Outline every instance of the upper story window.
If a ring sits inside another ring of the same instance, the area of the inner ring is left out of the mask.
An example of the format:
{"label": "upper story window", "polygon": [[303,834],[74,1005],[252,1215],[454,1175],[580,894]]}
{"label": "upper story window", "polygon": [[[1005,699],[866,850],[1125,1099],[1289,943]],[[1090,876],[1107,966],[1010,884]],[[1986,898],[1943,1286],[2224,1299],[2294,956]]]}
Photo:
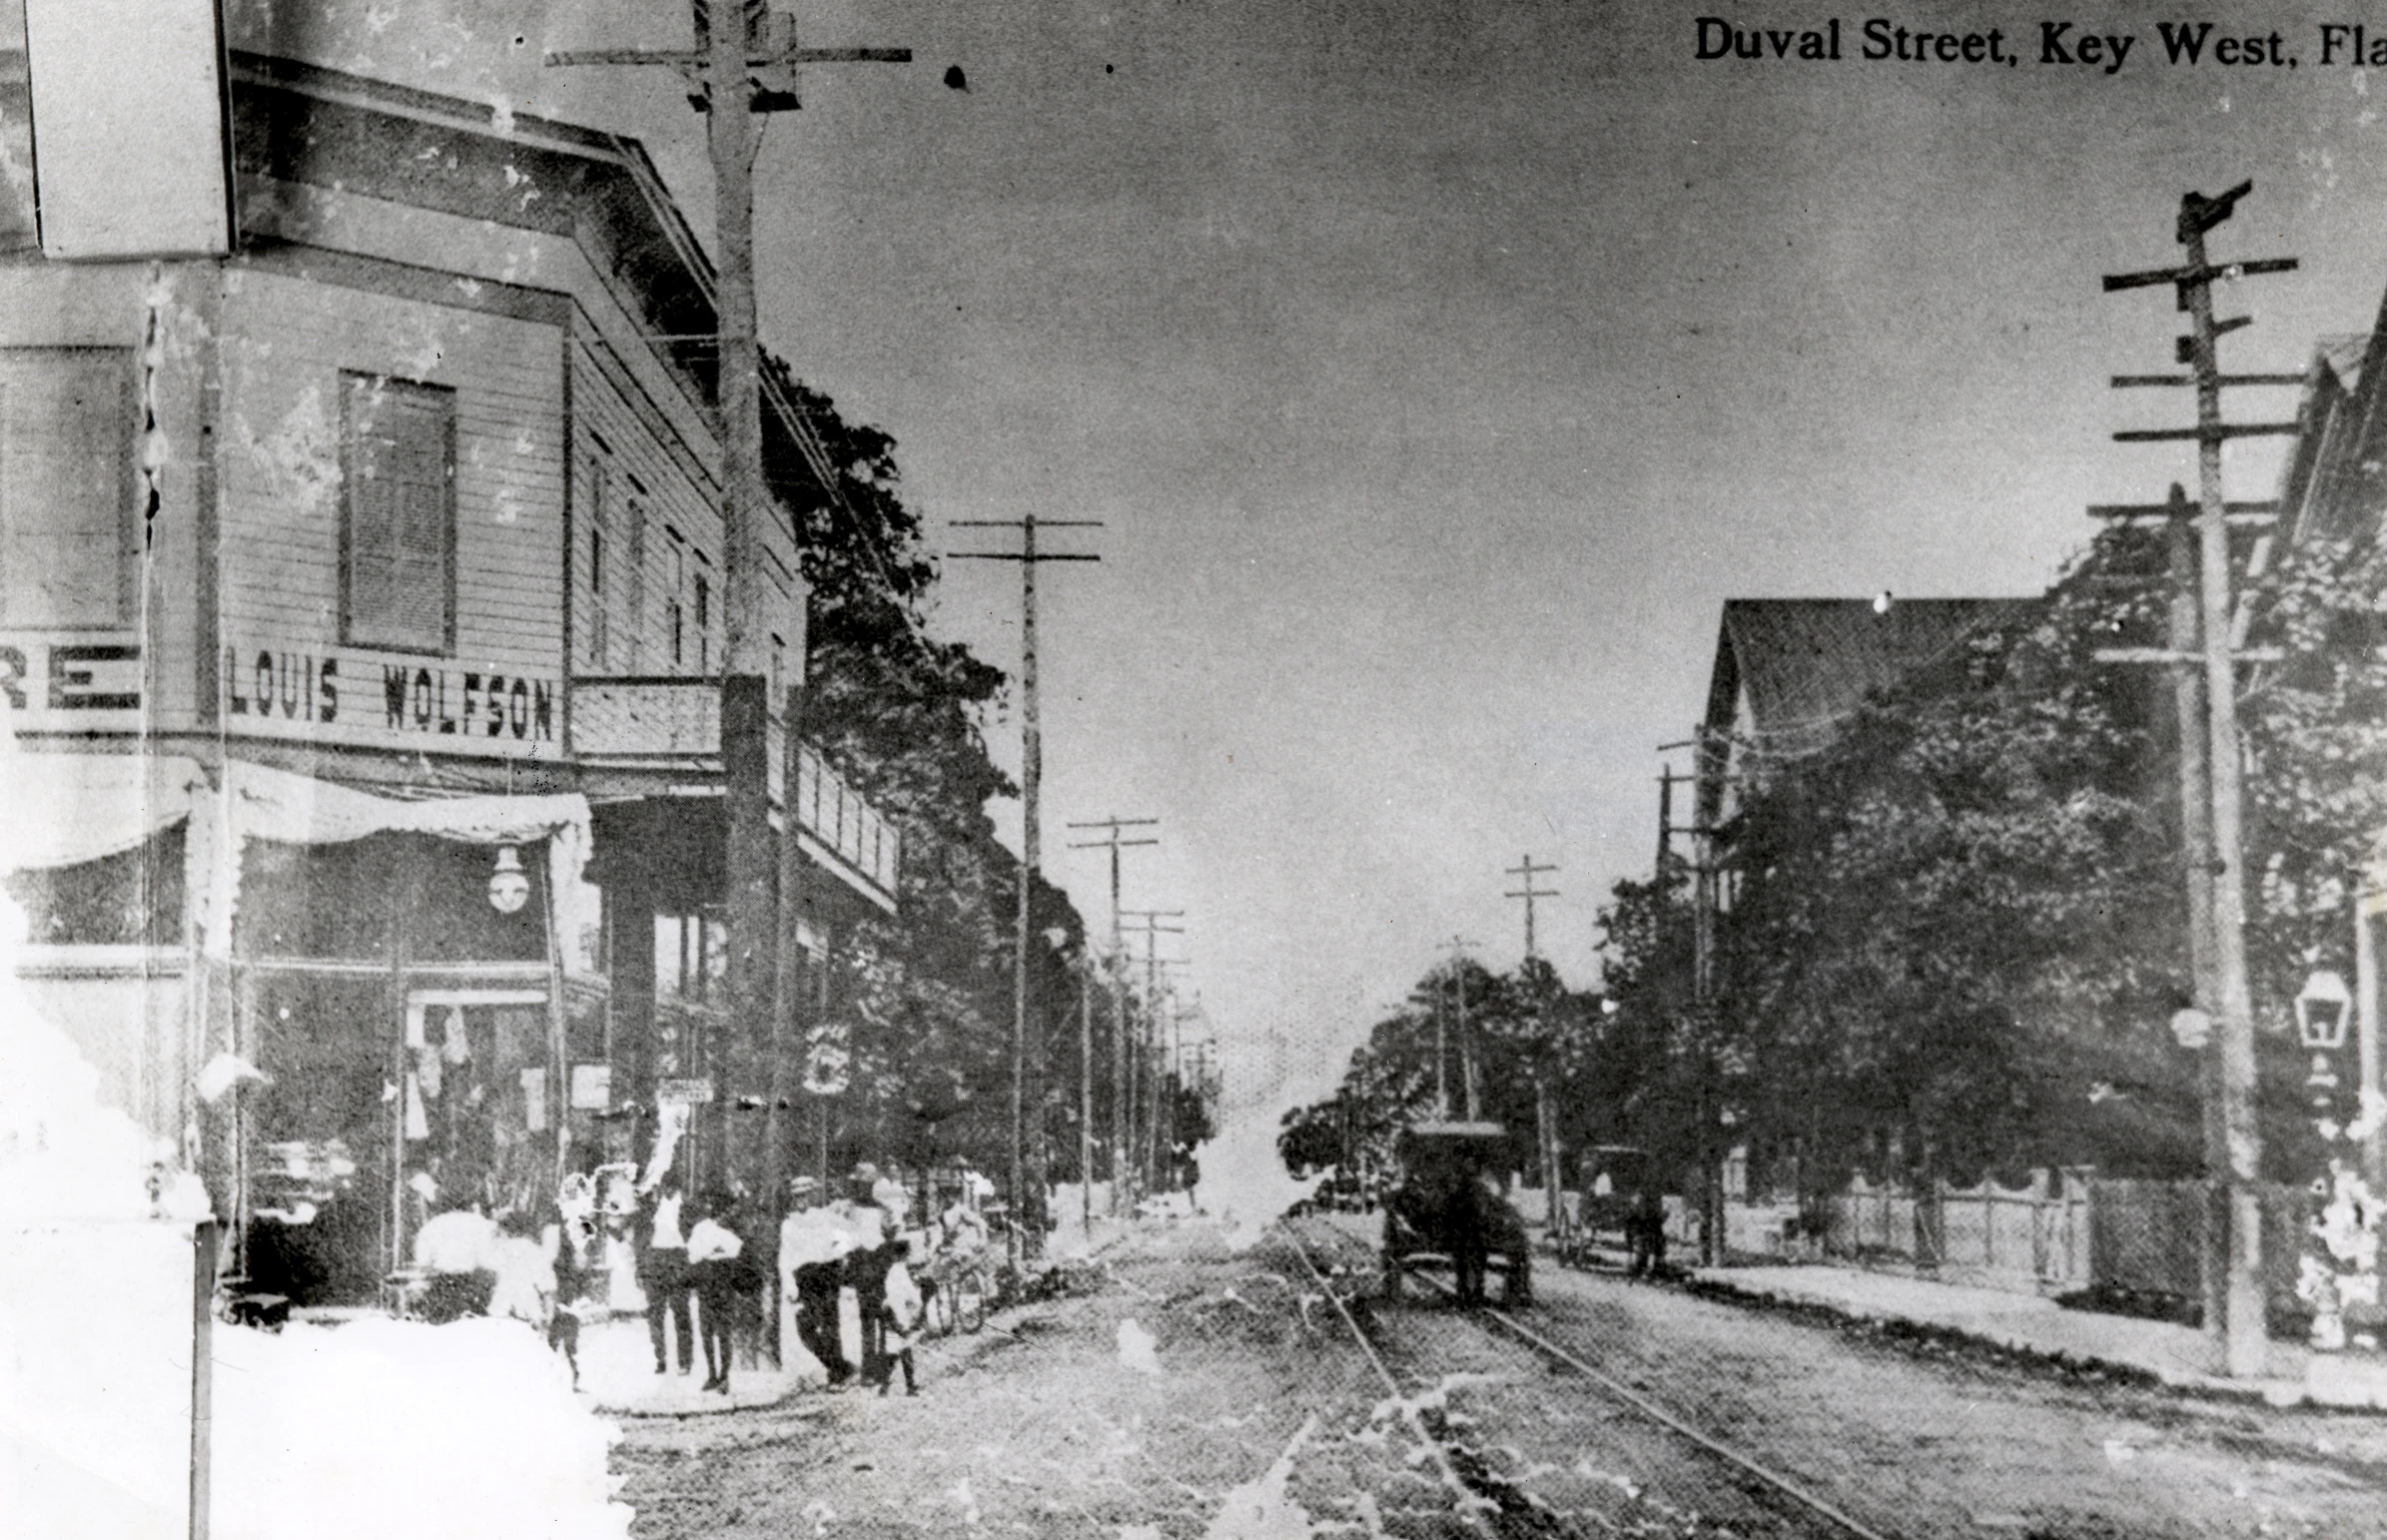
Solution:
{"label": "upper story window", "polygon": [[666,525],[665,530],[668,540],[667,563],[668,567],[665,600],[666,631],[671,664],[675,669],[684,666],[686,650],[685,615],[682,597],[686,581],[686,549],[683,538],[676,528]]}
{"label": "upper story window", "polygon": [[132,624],[136,611],[140,533],[134,494],[134,430],[137,416],[130,351],[107,348],[0,349],[0,622],[12,627],[107,628]]}
{"label": "upper story window", "polygon": [[608,662],[610,617],[608,557],[613,554],[608,548],[611,513],[608,468],[602,459],[592,456],[584,463],[585,589],[587,595],[582,632],[584,659],[600,671]]}
{"label": "upper story window", "polygon": [[455,621],[455,407],[453,390],[383,376],[344,375],[343,403],[344,482],[341,566],[343,637],[350,644],[410,651],[447,652],[453,649]]}
{"label": "upper story window", "polygon": [[620,611],[627,643],[623,649],[626,672],[637,673],[642,665],[647,646],[645,593],[646,533],[648,523],[643,485],[633,476],[624,475],[632,494],[624,500],[621,516],[625,532],[626,562],[615,563],[620,570]]}
{"label": "upper story window", "polygon": [[[694,578],[694,624],[696,632],[697,669],[700,674],[709,673],[710,603],[710,578],[700,571]],[[700,552],[698,559],[701,565],[704,559]]]}

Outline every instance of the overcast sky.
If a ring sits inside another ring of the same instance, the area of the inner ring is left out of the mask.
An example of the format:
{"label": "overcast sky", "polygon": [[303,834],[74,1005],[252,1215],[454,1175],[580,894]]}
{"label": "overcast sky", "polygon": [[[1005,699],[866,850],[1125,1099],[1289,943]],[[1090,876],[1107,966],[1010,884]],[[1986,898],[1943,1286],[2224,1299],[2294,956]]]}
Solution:
{"label": "overcast sky", "polygon": [[[2230,368],[2301,368],[2319,335],[2368,330],[2387,279],[2387,132],[2364,71],[2319,67],[2319,19],[2283,4],[2232,27],[2281,39],[2298,66],[2170,66],[2143,7],[2079,7],[2074,31],[2139,34],[2120,71],[2040,62],[2039,15],[2013,6],[1930,6],[1950,30],[1999,30],[2018,66],[1863,62],[1862,13],[1844,14],[1841,63],[1695,61],[1694,5],[1488,0],[1316,4],[1246,0],[836,0],[797,8],[805,43],[910,45],[920,63],[811,70],[803,113],[773,119],[756,168],[763,337],[809,381],[897,438],[909,497],[930,518],[1104,518],[1069,544],[1105,560],[1043,569],[1047,864],[1098,928],[1107,916],[1101,857],[1067,851],[1066,820],[1158,815],[1164,845],[1128,854],[1127,905],[1187,910],[1188,982],[1230,1043],[1281,1042],[1297,1078],[1321,1077],[1457,934],[1505,969],[1522,948],[1504,869],[1526,854],[1561,867],[1539,920],[1543,948],[1572,983],[1597,979],[1595,913],[1612,883],[1650,868],[1659,754],[1700,712],[1725,597],[2033,592],[2087,534],[2086,501],[2158,498],[2192,456],[2108,442],[2112,427],[2187,421],[2184,393],[2108,391],[2108,373],[2165,369],[2178,322],[2166,290],[2102,297],[2100,273],[2169,264],[2178,195],[2256,181],[2217,255],[2302,257],[2301,274],[2246,283],[2222,304],[2258,318],[2223,354]],[[686,46],[685,8],[665,0],[396,0],[340,5],[235,0],[236,45],[296,39],[322,62],[639,136],[700,228],[712,205],[699,121],[662,71],[539,69],[544,47]],[[1017,567],[954,562],[935,624],[1008,669],[1017,664]],[[2233,496],[2270,491],[2276,450],[2232,456]],[[1823,27],[1827,7],[1733,10],[1742,27]],[[2293,392],[2242,391],[2233,415],[2290,416]],[[989,723],[997,758],[1017,765],[1017,719]]]}

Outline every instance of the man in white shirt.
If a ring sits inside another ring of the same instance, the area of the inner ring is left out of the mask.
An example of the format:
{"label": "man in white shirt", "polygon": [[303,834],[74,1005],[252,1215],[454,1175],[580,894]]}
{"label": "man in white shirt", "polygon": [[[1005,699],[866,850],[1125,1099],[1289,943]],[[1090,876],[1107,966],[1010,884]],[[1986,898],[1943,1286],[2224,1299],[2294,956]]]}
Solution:
{"label": "man in white shirt", "polygon": [[732,1360],[732,1326],[736,1313],[736,1264],[744,1248],[743,1238],[734,1231],[734,1204],[726,1193],[716,1192],[707,1196],[686,1236],[686,1254],[695,1286],[708,1375],[703,1388],[729,1395]]}
{"label": "man in white shirt", "polygon": [[667,1373],[666,1328],[668,1321],[681,1375],[691,1372],[694,1344],[690,1310],[692,1290],[681,1223],[682,1194],[677,1177],[666,1173],[658,1187],[645,1196],[645,1210],[641,1216],[641,1246],[638,1257],[638,1281],[647,1298],[646,1314],[657,1374]]}
{"label": "man in white shirt", "polygon": [[779,1265],[782,1296],[795,1301],[797,1337],[805,1351],[818,1361],[831,1385],[841,1384],[852,1374],[840,1341],[838,1309],[844,1257],[853,1249],[854,1237],[843,1215],[823,1201],[818,1181],[800,1176],[791,1183],[791,1199],[795,1207],[783,1220],[780,1232]]}

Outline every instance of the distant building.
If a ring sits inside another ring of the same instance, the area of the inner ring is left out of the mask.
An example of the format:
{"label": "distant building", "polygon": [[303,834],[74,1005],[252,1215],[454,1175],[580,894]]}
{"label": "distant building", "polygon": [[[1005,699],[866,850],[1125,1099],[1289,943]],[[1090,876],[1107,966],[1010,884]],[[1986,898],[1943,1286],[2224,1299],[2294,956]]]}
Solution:
{"label": "distant building", "polygon": [[1719,829],[1735,809],[1736,787],[1749,775],[1761,776],[1769,765],[1803,758],[1824,748],[1873,691],[1889,687],[1916,670],[1957,657],[1980,633],[2028,613],[2036,600],[2007,598],[1825,599],[1732,599],[1725,601],[1702,724],[1695,792],[1696,824]]}
{"label": "distant building", "polygon": [[[751,721],[722,726],[723,568],[708,262],[637,143],[294,62],[235,53],[232,81],[240,240],[222,261],[46,262],[1,207],[0,409],[0,693],[19,744],[0,803],[26,824],[13,889],[35,926],[19,976],[103,1069],[109,1093],[210,1183],[255,1275],[309,1303],[370,1303],[433,1200],[537,1207],[564,1170],[646,1157],[656,1133],[695,1123],[682,1162],[733,1159],[759,1142],[763,1115],[735,1108],[768,1078],[723,1027],[724,752],[765,756],[775,820],[794,817],[809,870],[801,937],[815,959],[857,915],[896,904],[897,833],[808,750],[788,785],[781,707],[804,671],[805,603],[789,506],[766,530],[773,678]],[[786,504],[826,498],[837,477],[806,421],[767,387],[765,455]],[[0,119],[24,123],[22,75],[0,83]]]}

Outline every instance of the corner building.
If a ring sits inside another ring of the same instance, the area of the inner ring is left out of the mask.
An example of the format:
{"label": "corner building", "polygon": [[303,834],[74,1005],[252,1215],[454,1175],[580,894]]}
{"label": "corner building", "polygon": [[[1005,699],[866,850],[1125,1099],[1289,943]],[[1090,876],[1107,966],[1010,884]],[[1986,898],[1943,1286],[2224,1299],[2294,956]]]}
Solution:
{"label": "corner building", "polygon": [[[650,1159],[662,1140],[691,1181],[751,1180],[763,1169],[773,1066],[829,999],[836,936],[860,914],[895,907],[898,834],[809,749],[787,753],[789,711],[800,709],[806,614],[790,507],[831,495],[836,474],[800,414],[766,388],[766,454],[782,504],[762,536],[773,674],[760,691],[722,688],[724,552],[713,383],[711,269],[638,144],[278,58],[232,54],[238,241],[225,260],[77,263],[44,260],[21,202],[0,210],[0,689],[17,745],[0,767],[23,826],[9,887],[32,921],[18,979],[101,1067],[108,1094],[159,1140],[161,1158],[201,1171],[238,1240],[235,1266],[304,1307],[374,1307],[436,1194],[534,1210],[566,1172]],[[736,1023],[726,997],[727,807],[741,785],[762,786],[773,830],[797,826],[796,1021]],[[0,130],[24,139],[26,89],[0,80]]]}

